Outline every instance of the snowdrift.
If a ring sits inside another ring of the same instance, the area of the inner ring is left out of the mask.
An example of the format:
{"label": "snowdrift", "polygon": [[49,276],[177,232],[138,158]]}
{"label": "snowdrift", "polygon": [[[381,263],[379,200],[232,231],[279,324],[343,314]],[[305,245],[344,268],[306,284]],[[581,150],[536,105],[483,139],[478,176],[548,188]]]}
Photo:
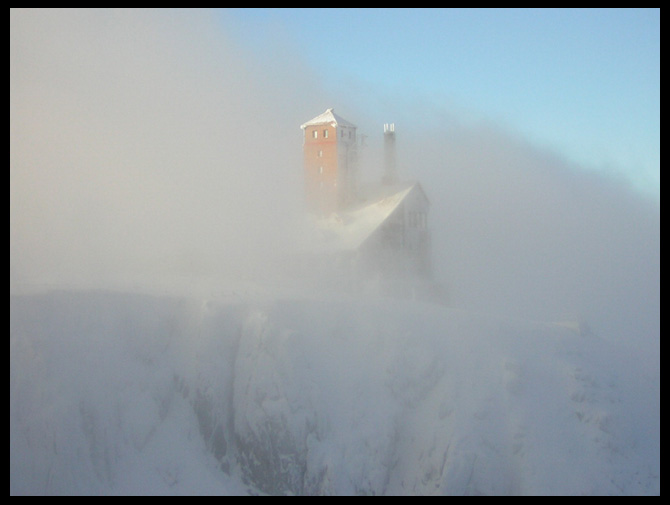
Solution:
{"label": "snowdrift", "polygon": [[10,298],[10,494],[353,494],[398,495],[660,494],[660,376],[657,369],[601,336],[579,334],[568,326],[479,315],[427,303],[387,299],[223,296],[207,299],[100,292],[52,292]]}

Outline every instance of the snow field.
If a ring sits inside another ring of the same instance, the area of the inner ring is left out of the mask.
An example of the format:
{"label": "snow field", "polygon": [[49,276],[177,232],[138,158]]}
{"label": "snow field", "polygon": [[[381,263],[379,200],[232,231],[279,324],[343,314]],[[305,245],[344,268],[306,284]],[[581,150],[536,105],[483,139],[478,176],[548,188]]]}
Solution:
{"label": "snow field", "polygon": [[660,379],[622,349],[597,336],[581,336],[567,328],[545,323],[500,319],[425,303],[377,298],[222,298],[200,299],[97,292],[56,292],[12,298],[10,328],[10,494],[415,494],[493,495],[562,494],[660,494]]}

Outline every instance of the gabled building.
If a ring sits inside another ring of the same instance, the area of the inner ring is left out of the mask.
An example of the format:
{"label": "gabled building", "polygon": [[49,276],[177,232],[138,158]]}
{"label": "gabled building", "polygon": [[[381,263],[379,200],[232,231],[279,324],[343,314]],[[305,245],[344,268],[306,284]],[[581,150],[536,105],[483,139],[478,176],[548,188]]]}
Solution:
{"label": "gabled building", "polygon": [[431,237],[428,228],[428,216],[430,204],[421,185],[417,182],[407,182],[359,189],[360,202],[342,211],[314,219],[319,233],[318,250],[326,254],[336,254],[348,260],[358,274],[385,274],[397,276],[415,276],[428,277],[431,272]]}
{"label": "gabled building", "polygon": [[318,239],[314,245],[314,253],[340,264],[346,264],[348,269],[359,274],[382,274],[427,277],[431,275],[431,239],[428,227],[429,200],[419,182],[399,182],[396,169],[394,125],[384,125],[384,174],[380,183],[364,186],[358,184],[357,134],[355,125],[335,114],[332,108],[300,126],[304,133],[303,145],[306,207],[313,220]]}

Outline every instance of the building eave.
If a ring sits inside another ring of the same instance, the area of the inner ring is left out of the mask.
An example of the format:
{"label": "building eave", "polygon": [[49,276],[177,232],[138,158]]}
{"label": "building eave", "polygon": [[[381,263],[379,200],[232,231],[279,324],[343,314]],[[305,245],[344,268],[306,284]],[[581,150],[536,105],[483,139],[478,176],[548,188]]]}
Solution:
{"label": "building eave", "polygon": [[326,125],[356,128],[356,125],[344,119],[340,116],[334,113],[334,108],[329,108],[323,113],[309,121],[301,125],[301,129],[305,130],[304,129],[309,126],[313,126]]}

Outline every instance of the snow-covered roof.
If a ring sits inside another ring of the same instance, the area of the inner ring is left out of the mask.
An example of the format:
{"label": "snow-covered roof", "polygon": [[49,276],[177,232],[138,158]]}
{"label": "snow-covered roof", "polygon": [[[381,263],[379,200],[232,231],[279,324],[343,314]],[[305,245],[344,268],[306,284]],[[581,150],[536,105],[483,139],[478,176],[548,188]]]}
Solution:
{"label": "snow-covered roof", "polygon": [[325,112],[321,114],[309,121],[301,125],[301,128],[304,129],[308,126],[328,124],[334,126],[339,126],[350,127],[354,128],[357,126],[352,123],[344,119],[335,113],[333,108],[328,108]]}
{"label": "snow-covered roof", "polygon": [[355,251],[381,226],[413,189],[419,187],[417,183],[412,182],[389,186],[383,186],[376,189],[361,205],[338,213],[334,213],[317,221],[316,225],[321,234],[321,246],[326,249],[344,251]]}

